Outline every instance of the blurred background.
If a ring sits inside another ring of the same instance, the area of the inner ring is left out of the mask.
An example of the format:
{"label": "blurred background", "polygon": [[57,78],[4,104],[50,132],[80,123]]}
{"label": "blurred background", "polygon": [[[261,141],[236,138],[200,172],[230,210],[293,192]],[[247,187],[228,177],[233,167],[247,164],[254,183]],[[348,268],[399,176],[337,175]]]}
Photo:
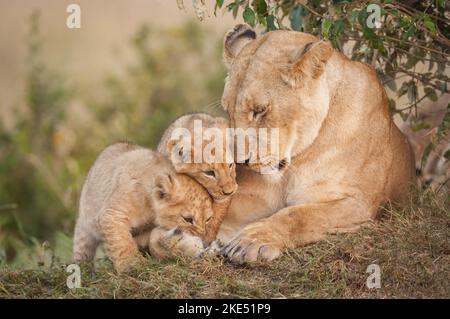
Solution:
{"label": "blurred background", "polygon": [[57,0],[28,0],[20,1],[0,0],[0,264],[34,267],[48,262],[48,254],[63,261],[70,261],[72,232],[77,210],[79,193],[86,173],[98,153],[110,143],[120,140],[128,140],[154,148],[169,121],[182,114],[193,110],[221,114],[219,103],[225,74],[221,61],[222,39],[225,32],[236,23],[232,16],[218,13],[201,22],[196,18],[191,5],[180,11],[175,0],[76,0],[81,8],[81,29],[68,29],[66,7],[75,1]]}

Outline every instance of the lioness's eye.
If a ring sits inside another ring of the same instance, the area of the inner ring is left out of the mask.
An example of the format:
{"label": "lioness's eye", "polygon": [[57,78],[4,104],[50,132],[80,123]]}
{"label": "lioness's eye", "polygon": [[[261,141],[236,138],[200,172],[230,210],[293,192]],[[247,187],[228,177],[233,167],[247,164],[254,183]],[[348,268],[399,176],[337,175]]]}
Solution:
{"label": "lioness's eye", "polygon": [[212,216],[210,217],[206,220],[206,223],[210,223],[208,222],[212,221],[213,217]]}
{"label": "lioness's eye", "polygon": [[193,224],[193,218],[191,217],[183,217],[184,220],[188,223]]}
{"label": "lioness's eye", "polygon": [[209,171],[205,171],[204,174],[211,177],[215,177],[215,172],[211,170]]}

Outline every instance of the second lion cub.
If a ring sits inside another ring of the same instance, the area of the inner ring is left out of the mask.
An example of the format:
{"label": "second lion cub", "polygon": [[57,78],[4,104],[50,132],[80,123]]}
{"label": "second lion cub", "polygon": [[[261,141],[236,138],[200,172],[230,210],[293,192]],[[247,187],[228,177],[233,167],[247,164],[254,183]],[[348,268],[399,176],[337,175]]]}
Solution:
{"label": "second lion cub", "polygon": [[206,225],[213,215],[211,198],[204,188],[187,175],[176,173],[170,161],[163,155],[136,145],[125,143],[116,143],[105,149],[100,155],[89,172],[81,193],[79,215],[75,228],[74,245],[74,261],[89,261],[93,259],[97,246],[103,242],[107,254],[118,271],[126,271],[135,263],[142,259],[138,247],[138,241],[133,238],[134,233],[151,231],[148,242],[151,253],[158,257],[162,252],[157,240],[166,230],[175,229],[178,236],[180,232],[195,236],[201,244],[206,232]]}
{"label": "second lion cub", "polygon": [[[157,149],[162,154],[168,156],[177,172],[186,174],[190,176],[205,187],[214,200],[213,208],[214,212],[214,218],[208,228],[207,240],[211,241],[215,239],[221,223],[227,211],[231,200],[231,196],[235,193],[237,189],[235,164],[233,158],[233,151],[230,146],[230,142],[227,133],[229,126],[229,122],[224,118],[218,117],[214,117],[205,113],[194,113],[181,116],[172,123],[166,130],[162,137]],[[221,149],[217,150],[214,147],[210,149],[212,157],[209,161],[205,160],[205,152],[209,143]],[[217,142],[212,136],[208,136],[207,129],[214,130],[220,137]],[[196,156],[201,154],[201,161],[196,160]],[[219,155],[216,159],[215,155]]]}

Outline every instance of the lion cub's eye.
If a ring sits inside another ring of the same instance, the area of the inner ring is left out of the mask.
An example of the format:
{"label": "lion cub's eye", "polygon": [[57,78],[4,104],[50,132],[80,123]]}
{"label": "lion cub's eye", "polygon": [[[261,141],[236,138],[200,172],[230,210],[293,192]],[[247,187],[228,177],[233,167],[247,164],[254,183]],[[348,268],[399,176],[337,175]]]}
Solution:
{"label": "lion cub's eye", "polygon": [[215,172],[211,170],[209,171],[205,171],[204,174],[211,177],[215,177]]}
{"label": "lion cub's eye", "polygon": [[267,111],[267,106],[261,105],[257,105],[259,106],[255,106],[253,110],[253,119],[256,120],[257,120],[263,116]]}
{"label": "lion cub's eye", "polygon": [[208,223],[212,221],[213,219],[212,215],[211,217],[209,217],[206,221],[206,223]]}
{"label": "lion cub's eye", "polygon": [[193,224],[193,218],[191,217],[183,217],[184,221],[188,223]]}

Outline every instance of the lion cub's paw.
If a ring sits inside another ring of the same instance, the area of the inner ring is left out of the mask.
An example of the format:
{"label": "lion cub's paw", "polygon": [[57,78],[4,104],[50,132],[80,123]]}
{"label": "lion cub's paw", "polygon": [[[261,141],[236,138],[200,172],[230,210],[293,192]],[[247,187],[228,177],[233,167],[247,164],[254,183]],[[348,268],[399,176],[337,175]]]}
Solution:
{"label": "lion cub's paw", "polygon": [[160,259],[172,256],[181,256],[195,258],[202,256],[205,251],[205,245],[201,238],[185,233],[177,229],[165,230],[161,228],[155,228],[151,233],[149,249],[153,256]]}
{"label": "lion cub's paw", "polygon": [[147,259],[141,255],[138,255],[124,259],[118,260],[114,263],[116,270],[120,273],[128,273],[133,272],[141,268],[147,264]]}

